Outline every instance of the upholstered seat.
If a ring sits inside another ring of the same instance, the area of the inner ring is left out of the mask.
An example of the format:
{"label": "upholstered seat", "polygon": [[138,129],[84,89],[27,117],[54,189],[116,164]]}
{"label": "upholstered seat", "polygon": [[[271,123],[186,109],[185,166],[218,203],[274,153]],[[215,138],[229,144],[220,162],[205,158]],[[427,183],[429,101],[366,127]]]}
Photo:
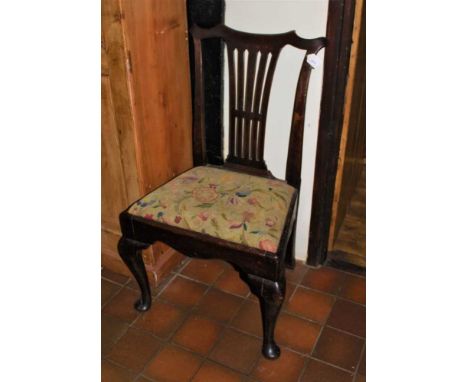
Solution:
{"label": "upholstered seat", "polygon": [[166,224],[206,234],[215,237],[276,253],[291,199],[295,189],[283,181],[250,175],[209,166],[200,166],[192,169],[182,174],[150,193],[130,207],[128,213]]}

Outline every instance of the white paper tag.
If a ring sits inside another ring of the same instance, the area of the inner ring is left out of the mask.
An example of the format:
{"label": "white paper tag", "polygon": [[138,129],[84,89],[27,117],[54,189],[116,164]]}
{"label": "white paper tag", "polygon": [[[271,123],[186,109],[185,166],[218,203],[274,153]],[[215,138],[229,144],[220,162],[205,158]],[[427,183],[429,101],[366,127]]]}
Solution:
{"label": "white paper tag", "polygon": [[321,64],[321,59],[315,54],[311,54],[307,55],[307,62],[313,69],[318,68]]}

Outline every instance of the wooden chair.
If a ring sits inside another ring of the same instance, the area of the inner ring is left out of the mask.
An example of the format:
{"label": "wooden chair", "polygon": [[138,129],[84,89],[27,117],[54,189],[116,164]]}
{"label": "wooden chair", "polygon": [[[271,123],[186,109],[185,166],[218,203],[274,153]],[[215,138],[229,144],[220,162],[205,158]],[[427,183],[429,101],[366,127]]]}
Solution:
{"label": "wooden chair", "polygon": [[[229,262],[239,273],[241,278],[249,285],[251,292],[259,298],[263,325],[263,356],[272,359],[278,358],[281,352],[274,339],[275,324],[285,296],[285,266],[294,268],[294,235],[298,197],[301,181],[302,144],[306,97],[311,68],[306,59],[308,53],[317,53],[326,43],[326,38],[302,39],[293,31],[276,35],[254,34],[237,31],[221,24],[209,29],[194,26],[191,30],[194,43],[195,69],[195,96],[193,142],[194,168],[168,182],[132,205],[120,215],[122,235],[118,245],[119,253],[141,287],[141,297],[135,304],[136,310],[145,311],[151,307],[150,289],[140,251],[158,241],[165,243],[185,255],[197,258],[216,258]],[[300,72],[296,90],[287,162],[286,181],[276,179],[268,170],[263,157],[266,116],[274,71],[281,49],[288,44],[306,51]],[[203,78],[202,40],[221,37],[227,48],[229,76],[229,153],[223,166],[208,165],[205,147],[205,118]]]}

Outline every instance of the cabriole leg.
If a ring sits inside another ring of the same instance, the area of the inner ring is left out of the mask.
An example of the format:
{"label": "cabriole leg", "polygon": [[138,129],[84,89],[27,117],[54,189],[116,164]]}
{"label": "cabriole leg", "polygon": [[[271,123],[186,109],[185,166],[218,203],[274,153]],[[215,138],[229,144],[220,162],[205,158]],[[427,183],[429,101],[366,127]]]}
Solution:
{"label": "cabriole leg", "polygon": [[143,249],[147,248],[149,245],[134,241],[123,236],[119,241],[118,246],[119,255],[127,266],[135,278],[141,290],[141,298],[135,302],[134,308],[140,311],[147,311],[151,306],[151,294],[148,280],[144,264],[141,253]]}
{"label": "cabriole leg", "polygon": [[285,280],[283,276],[278,282],[276,282],[251,275],[244,276],[243,279],[248,283],[253,294],[255,294],[259,299],[261,309],[263,328],[263,341],[262,352],[265,357],[269,359],[277,359],[280,355],[280,349],[274,339],[274,334],[276,323],[285,295]]}

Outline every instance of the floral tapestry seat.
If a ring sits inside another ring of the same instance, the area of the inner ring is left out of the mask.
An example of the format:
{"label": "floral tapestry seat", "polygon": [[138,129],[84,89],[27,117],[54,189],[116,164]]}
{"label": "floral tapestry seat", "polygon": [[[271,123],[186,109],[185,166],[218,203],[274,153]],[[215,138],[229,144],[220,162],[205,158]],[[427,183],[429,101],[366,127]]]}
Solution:
{"label": "floral tapestry seat", "polygon": [[215,237],[267,251],[276,253],[290,204],[291,199],[295,189],[283,181],[265,178],[208,166],[202,166],[193,168],[175,178],[144,197],[131,206],[128,212],[134,215],[166,224],[206,234]]}

